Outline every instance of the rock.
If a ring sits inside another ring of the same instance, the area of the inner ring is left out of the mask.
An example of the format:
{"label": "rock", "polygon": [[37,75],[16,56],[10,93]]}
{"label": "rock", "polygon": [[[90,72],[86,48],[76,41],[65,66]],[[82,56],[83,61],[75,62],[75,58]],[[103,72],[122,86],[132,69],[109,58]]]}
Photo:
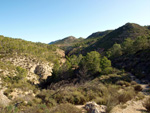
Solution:
{"label": "rock", "polygon": [[105,113],[106,111],[106,106],[102,105],[100,106],[94,102],[87,102],[84,108],[86,109],[88,113]]}

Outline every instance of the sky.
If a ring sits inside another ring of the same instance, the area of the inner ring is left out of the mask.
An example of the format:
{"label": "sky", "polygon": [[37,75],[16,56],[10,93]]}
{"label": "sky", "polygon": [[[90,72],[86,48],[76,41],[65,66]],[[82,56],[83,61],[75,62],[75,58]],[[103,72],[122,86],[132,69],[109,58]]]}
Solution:
{"label": "sky", "polygon": [[110,29],[115,29],[123,25],[128,22],[135,23],[142,25],[150,25],[150,0],[0,0],[0,34],[8,37],[19,38],[29,41],[47,43],[70,36],[74,36],[78,38],[81,37],[85,38],[94,32],[107,30]]}

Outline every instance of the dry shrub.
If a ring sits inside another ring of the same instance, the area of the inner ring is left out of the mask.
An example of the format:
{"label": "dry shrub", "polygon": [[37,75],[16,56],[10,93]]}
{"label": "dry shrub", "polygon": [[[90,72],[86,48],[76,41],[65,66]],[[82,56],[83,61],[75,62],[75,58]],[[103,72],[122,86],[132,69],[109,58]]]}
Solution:
{"label": "dry shrub", "polygon": [[117,85],[126,86],[126,87],[130,86],[130,83],[122,80],[120,80],[116,82]]}
{"label": "dry shrub", "polygon": [[118,99],[119,103],[124,103],[130,100],[135,97],[136,94],[133,89],[130,89],[123,91],[118,95]]}
{"label": "dry shrub", "polygon": [[122,92],[116,92],[118,91],[114,92],[113,90],[113,94],[109,95],[107,98],[107,102],[106,106],[107,104],[107,110],[106,108],[107,113],[110,113],[112,109],[112,108],[121,103],[123,103],[121,104],[125,103],[130,100],[134,98],[136,94],[134,90],[135,89],[127,88],[126,89],[121,91]]}
{"label": "dry shrub", "polygon": [[146,111],[150,112],[150,98],[148,98],[143,104],[143,106],[148,110]]}
{"label": "dry shrub", "polygon": [[53,108],[48,112],[52,113],[82,113],[82,111],[71,104],[67,104],[69,103],[65,104],[62,104],[57,106]]}
{"label": "dry shrub", "polygon": [[[35,106],[31,106],[27,108],[26,108],[21,112],[24,113],[49,113],[49,108],[44,104],[38,104]],[[20,113],[20,112],[19,111],[19,113]]]}
{"label": "dry shrub", "polygon": [[138,92],[137,97],[136,95],[136,100],[140,100],[144,99],[145,95],[144,96],[143,92]]}
{"label": "dry shrub", "polygon": [[107,100],[106,107],[107,105],[106,113],[110,113],[113,108],[118,104],[119,104],[119,103],[118,99],[113,96],[111,96],[107,98]]}
{"label": "dry shrub", "polygon": [[102,97],[104,98],[100,97],[95,97],[97,98],[91,101],[93,101],[100,105],[105,105],[106,103],[106,98]]}
{"label": "dry shrub", "polygon": [[131,85],[137,85],[137,82],[133,81],[131,81]]}

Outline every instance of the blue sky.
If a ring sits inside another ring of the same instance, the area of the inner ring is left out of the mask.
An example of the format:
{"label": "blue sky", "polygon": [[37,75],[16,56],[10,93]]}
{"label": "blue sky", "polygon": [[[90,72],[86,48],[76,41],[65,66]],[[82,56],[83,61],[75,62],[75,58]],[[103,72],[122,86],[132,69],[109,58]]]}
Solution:
{"label": "blue sky", "polygon": [[128,22],[137,23],[141,25],[150,25],[150,0],[0,0],[0,35],[2,35],[15,38],[19,38],[24,39],[29,41],[38,42],[48,43],[71,35],[77,37],[83,37],[85,38],[93,32],[102,31],[109,29],[115,29],[123,25]]}

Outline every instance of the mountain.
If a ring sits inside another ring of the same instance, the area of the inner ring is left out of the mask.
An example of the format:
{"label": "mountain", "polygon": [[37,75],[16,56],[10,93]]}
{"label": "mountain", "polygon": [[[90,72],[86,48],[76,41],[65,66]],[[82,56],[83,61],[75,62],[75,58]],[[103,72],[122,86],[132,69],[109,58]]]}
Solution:
{"label": "mountain", "polygon": [[58,41],[53,41],[47,44],[51,44],[49,45],[54,44]]}
{"label": "mountain", "polygon": [[96,41],[96,45],[95,43],[96,47],[103,48],[107,50],[108,49],[113,46],[113,44],[117,43],[119,44],[121,43],[127,38],[135,39],[136,38],[139,36],[145,36],[149,35],[150,31],[149,33],[148,29],[144,28],[144,27],[137,24],[132,23],[128,23],[124,25],[113,31],[107,35],[101,40],[97,42]]}
{"label": "mountain", "polygon": [[63,39],[52,42],[48,43],[51,44],[53,44],[66,45],[66,46],[79,41],[83,40],[84,39],[80,38],[79,39],[73,36],[69,36],[65,38],[63,38]]}
{"label": "mountain", "polygon": [[96,38],[101,37],[106,35],[110,33],[111,32],[113,31],[111,30],[105,30],[107,31],[97,32],[93,33],[85,39]]}
{"label": "mountain", "polygon": [[99,40],[98,40],[94,43],[92,45],[88,46],[85,48],[84,47],[81,53],[84,53],[94,50],[101,52],[106,51],[110,48],[116,43],[121,44],[126,38],[130,38],[134,40],[136,38],[140,36],[148,36],[150,33],[149,29],[143,26],[137,25],[139,24],[131,23],[126,23],[126,24],[116,29],[109,33]]}

